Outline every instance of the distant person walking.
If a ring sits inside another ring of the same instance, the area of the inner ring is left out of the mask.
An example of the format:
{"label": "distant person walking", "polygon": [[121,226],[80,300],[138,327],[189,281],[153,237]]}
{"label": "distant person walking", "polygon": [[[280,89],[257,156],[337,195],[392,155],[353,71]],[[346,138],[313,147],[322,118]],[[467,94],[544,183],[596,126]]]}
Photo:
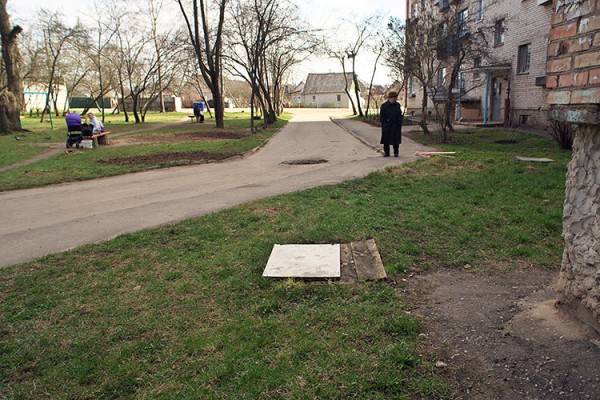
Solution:
{"label": "distant person walking", "polygon": [[403,115],[401,110],[400,105],[397,101],[398,93],[394,91],[390,91],[388,95],[388,100],[380,106],[380,119],[382,130],[382,134],[380,144],[383,144],[384,153],[384,157],[390,157],[390,145],[392,145],[394,150],[394,156],[399,157],[399,146],[401,142],[401,132],[403,119]]}

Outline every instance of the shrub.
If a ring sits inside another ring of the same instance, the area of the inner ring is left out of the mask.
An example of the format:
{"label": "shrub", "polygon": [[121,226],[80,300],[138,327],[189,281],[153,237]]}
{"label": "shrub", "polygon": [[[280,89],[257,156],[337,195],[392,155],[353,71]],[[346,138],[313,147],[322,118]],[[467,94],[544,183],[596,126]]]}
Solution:
{"label": "shrub", "polygon": [[571,123],[563,120],[550,120],[550,134],[554,140],[558,143],[561,149],[568,150],[572,149],[573,142],[575,135],[576,130],[575,125]]}

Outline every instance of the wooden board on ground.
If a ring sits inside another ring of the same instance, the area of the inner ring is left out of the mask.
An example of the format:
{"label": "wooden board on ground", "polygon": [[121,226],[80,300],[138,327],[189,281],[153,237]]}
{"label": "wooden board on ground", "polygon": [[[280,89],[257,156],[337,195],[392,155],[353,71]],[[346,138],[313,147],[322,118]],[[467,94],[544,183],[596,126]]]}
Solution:
{"label": "wooden board on ground", "polygon": [[351,244],[344,243],[340,245],[340,258],[341,272],[340,281],[343,283],[350,283],[354,282],[358,279],[354,263],[354,259],[352,255],[352,251]]}
{"label": "wooden board on ground", "polygon": [[351,243],[352,254],[358,280],[377,280],[386,279],[387,277],[381,258],[374,240],[370,238],[369,240]]}

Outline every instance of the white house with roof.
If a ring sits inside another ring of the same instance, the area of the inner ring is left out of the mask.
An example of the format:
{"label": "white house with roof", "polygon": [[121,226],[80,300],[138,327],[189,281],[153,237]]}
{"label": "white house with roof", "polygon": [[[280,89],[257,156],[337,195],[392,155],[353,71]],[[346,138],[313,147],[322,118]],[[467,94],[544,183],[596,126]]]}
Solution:
{"label": "white house with roof", "polygon": [[[352,73],[310,73],[307,77],[301,96],[302,98],[301,107],[320,108],[352,108],[351,103],[346,91],[346,87],[351,95],[353,100],[356,102],[354,91],[354,83],[352,77]],[[365,104],[365,100],[360,93],[361,106]]]}

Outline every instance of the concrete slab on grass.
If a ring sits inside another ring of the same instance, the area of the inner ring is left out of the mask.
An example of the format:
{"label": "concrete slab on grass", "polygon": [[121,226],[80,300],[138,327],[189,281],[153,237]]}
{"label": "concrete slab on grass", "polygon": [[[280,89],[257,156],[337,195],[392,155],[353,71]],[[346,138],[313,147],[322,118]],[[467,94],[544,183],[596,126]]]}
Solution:
{"label": "concrete slab on grass", "polygon": [[554,160],[547,158],[543,158],[523,157],[516,157],[517,161],[530,162],[535,162],[546,163],[553,162]]}
{"label": "concrete slab on grass", "polygon": [[283,278],[340,278],[340,244],[315,244],[281,245],[275,244],[273,248],[262,277]]}

